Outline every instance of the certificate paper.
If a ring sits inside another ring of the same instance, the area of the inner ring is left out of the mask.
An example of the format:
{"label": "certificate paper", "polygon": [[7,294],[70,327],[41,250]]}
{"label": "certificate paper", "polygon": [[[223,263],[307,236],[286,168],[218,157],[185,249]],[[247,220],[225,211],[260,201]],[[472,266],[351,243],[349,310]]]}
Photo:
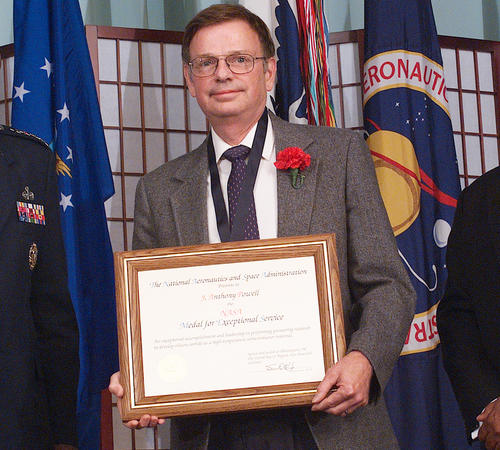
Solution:
{"label": "certificate paper", "polygon": [[[325,373],[323,361],[314,261],[313,256],[305,257],[147,271],[139,273],[140,313],[143,320],[142,336],[145,388],[145,395],[151,396],[169,393],[195,392],[300,382],[304,380],[321,381]],[[220,370],[230,361],[229,370]],[[303,298],[311,299],[305,308]],[[200,369],[204,374],[200,380]]]}
{"label": "certificate paper", "polygon": [[138,417],[146,412],[161,416],[187,415],[232,410],[258,409],[287,405],[308,404],[328,367],[338,360],[345,350],[345,346],[336,260],[326,250],[333,247],[333,235],[321,235],[321,239],[313,236],[298,238],[274,239],[178,248],[123,252],[116,255],[121,377],[126,393],[122,402],[122,420]]}

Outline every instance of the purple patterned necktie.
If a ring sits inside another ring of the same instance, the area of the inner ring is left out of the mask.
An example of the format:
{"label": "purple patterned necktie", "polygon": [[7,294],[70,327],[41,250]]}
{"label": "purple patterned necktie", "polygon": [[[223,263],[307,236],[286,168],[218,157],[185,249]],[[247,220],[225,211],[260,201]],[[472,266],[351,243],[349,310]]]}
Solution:
{"label": "purple patterned necktie", "polygon": [[[223,156],[232,163],[231,173],[228,180],[227,187],[229,210],[229,214],[230,228],[232,229],[234,219],[238,206],[240,195],[245,177],[247,168],[245,160],[251,149],[243,144],[232,148],[225,151]],[[248,214],[244,216],[245,223],[244,228],[244,240],[259,239],[259,235],[255,207],[255,203],[252,194],[252,201],[249,208]]]}

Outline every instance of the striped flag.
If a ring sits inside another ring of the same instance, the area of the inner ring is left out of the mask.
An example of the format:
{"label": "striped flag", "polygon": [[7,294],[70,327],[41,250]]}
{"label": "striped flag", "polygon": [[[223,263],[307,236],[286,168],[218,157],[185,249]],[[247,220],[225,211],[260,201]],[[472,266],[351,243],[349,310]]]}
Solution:
{"label": "striped flag", "polygon": [[99,449],[100,413],[100,391],[108,385],[110,374],[118,369],[113,261],[103,202],[113,195],[114,190],[92,69],[78,0],[15,0],[14,5],[14,31],[15,59],[13,105],[13,126],[37,135],[46,141],[56,153],[62,224],[67,261],[69,289],[77,317],[80,334],[80,372],[77,415],[78,419],[79,449]]}
{"label": "striped flag", "polygon": [[447,376],[443,369],[436,323],[436,308],[445,288],[446,276],[445,253],[460,187],[441,56],[430,0],[365,0],[365,58],[363,88],[365,128],[369,134],[367,141],[373,158],[382,195],[397,241],[400,255],[407,268],[417,294],[417,308],[404,347],[385,393],[386,402],[400,446],[405,449],[454,449],[469,448],[465,438],[463,423]]}
{"label": "striped flag", "polygon": [[291,122],[335,126],[332,97],[327,59],[328,45],[328,28],[323,6],[323,0],[240,0],[242,4],[264,20],[270,29],[277,51],[277,82],[273,102],[274,109],[279,117]]}
{"label": "striped flag", "polygon": [[307,99],[308,119],[310,124],[317,125],[335,126],[335,121],[327,58],[329,37],[328,28],[323,6],[323,0],[297,0],[297,6],[298,20],[301,39],[301,65],[303,78],[308,92]]}

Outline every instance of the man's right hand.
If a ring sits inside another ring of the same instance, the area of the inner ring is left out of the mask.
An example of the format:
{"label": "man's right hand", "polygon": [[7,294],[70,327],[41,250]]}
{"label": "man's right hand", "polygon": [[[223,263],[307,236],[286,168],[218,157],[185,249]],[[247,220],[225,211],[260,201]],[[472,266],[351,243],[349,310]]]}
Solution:
{"label": "man's right hand", "polygon": [[[146,414],[138,420],[132,420],[123,424],[130,429],[139,429],[145,427],[152,427],[163,424],[165,421],[165,419],[160,418]],[[122,386],[120,383],[120,372],[117,372],[112,375],[110,379],[110,383],[108,389],[113,394],[119,399],[123,398],[124,391]],[[118,408],[121,416],[121,405],[119,400],[118,403]]]}

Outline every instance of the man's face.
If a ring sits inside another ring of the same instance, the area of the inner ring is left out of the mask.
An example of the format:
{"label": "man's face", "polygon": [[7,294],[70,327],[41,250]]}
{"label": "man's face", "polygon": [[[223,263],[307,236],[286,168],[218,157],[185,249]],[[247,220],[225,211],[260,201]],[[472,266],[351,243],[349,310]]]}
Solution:
{"label": "man's face", "polygon": [[[191,74],[188,66],[184,65],[184,73],[190,93],[195,98],[211,124],[216,125],[222,123],[228,119],[241,120],[243,125],[256,121],[262,112],[266,103],[266,93],[271,90],[274,84],[276,65],[274,58],[270,58],[267,63],[262,59],[256,60],[252,71],[245,74],[233,74],[224,60],[220,59],[215,73],[207,77],[197,77]],[[262,47],[257,34],[245,21],[235,20],[202,28],[194,36],[190,45],[190,59],[205,56],[227,56],[235,54],[247,54],[257,57],[263,56]]]}

